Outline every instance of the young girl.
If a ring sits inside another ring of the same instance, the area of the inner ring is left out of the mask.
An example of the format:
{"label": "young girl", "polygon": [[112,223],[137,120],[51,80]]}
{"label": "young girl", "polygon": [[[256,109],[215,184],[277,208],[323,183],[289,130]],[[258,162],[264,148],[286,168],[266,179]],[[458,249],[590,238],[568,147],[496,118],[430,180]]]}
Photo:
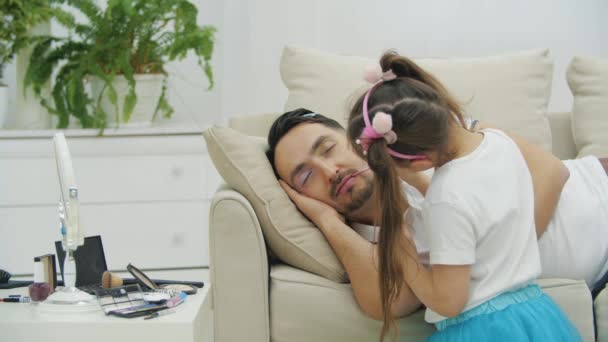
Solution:
{"label": "young girl", "polygon": [[[379,221],[381,227],[378,242],[382,301],[385,320],[381,336],[382,340],[392,324],[389,303],[398,296],[398,290],[404,280],[427,308],[426,320],[435,324],[438,330],[429,340],[440,341],[577,341],[581,339],[576,329],[557,306],[534,282],[541,270],[534,221],[534,198],[531,177],[525,161],[516,144],[501,131],[488,128],[476,133],[465,129],[460,108],[439,82],[407,58],[388,52],[380,60],[384,76],[354,106],[349,119],[348,134],[356,149],[366,156],[369,166],[376,174],[382,211]],[[424,170],[435,167],[435,171],[423,203],[422,217],[430,245],[430,269],[425,268],[419,261],[409,229],[402,224],[405,205],[399,174]]]}

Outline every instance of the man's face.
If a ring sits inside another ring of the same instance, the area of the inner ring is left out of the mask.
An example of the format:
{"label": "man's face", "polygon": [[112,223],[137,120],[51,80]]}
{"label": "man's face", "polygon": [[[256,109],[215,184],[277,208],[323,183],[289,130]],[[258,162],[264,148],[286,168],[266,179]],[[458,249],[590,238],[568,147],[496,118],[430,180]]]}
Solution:
{"label": "man's face", "polygon": [[339,212],[347,216],[359,209],[370,199],[373,191],[373,174],[370,170],[354,175],[359,171],[366,169],[368,165],[350,149],[344,131],[333,129],[317,123],[303,123],[291,129],[278,143],[275,150],[275,166],[280,178],[301,194],[321,201],[333,207]]}

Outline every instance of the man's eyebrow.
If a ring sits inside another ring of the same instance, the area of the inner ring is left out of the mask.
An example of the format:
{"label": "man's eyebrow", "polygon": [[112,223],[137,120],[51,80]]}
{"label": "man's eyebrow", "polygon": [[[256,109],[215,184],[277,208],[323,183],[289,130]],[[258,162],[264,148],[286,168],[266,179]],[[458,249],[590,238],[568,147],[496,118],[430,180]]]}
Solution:
{"label": "man's eyebrow", "polygon": [[[328,135],[320,135],[315,141],[311,147],[308,154],[312,156],[315,152],[329,137]],[[294,184],[293,178],[301,171],[305,164],[303,163],[299,163],[294,169],[290,175],[290,180],[291,184]]]}
{"label": "man's eyebrow", "polygon": [[309,155],[312,155],[325,141],[329,139],[329,136],[327,135],[322,135],[318,137],[313,144],[309,152]]}

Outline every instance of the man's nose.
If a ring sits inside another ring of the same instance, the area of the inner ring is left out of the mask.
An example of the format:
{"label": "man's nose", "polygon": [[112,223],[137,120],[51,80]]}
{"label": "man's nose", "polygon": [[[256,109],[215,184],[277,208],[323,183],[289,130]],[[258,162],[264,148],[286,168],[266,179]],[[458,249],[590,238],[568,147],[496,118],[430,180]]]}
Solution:
{"label": "man's nose", "polygon": [[328,163],[322,163],[321,167],[324,174],[331,184],[332,183],[334,182],[339,172],[339,168],[336,165]]}

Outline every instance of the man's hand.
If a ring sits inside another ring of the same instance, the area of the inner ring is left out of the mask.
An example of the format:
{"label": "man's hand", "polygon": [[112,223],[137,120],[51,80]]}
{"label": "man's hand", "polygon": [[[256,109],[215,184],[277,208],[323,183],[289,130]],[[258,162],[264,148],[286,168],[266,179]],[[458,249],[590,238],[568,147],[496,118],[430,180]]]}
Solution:
{"label": "man's hand", "polygon": [[[352,229],[344,223],[344,217],[333,208],[325,203],[298,193],[285,182],[279,180],[281,186],[296,205],[321,231],[344,266],[349,277],[356,300],[364,312],[371,317],[378,320],[383,320],[383,313],[380,298],[379,277],[375,254],[376,246],[363,238]],[[401,317],[413,312],[420,307],[420,303],[407,285],[403,282],[399,297],[392,304],[393,317]],[[406,233],[406,238],[411,238]]]}
{"label": "man's hand", "polygon": [[345,221],[344,217],[337,212],[334,208],[318,200],[302,195],[296,191],[290,186],[282,180],[278,180],[281,186],[302,213],[310,219],[317,227],[321,228],[326,227],[337,219],[342,222]]}

